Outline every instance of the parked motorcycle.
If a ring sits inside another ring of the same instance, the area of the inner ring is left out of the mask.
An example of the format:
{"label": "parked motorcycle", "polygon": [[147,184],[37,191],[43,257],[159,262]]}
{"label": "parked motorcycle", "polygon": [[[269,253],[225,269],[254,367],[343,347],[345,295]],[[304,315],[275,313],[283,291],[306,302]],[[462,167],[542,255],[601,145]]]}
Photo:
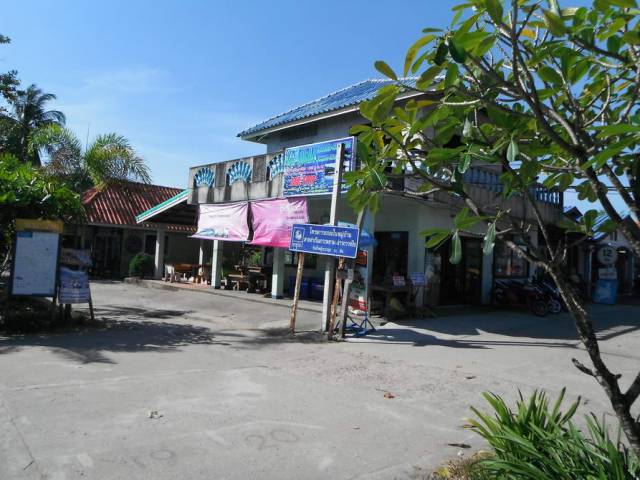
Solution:
{"label": "parked motorcycle", "polygon": [[511,307],[522,308],[526,308],[535,315],[540,316],[546,316],[549,311],[549,297],[540,286],[523,280],[495,280],[490,296],[491,305],[498,308]]}
{"label": "parked motorcycle", "polygon": [[559,290],[556,285],[549,281],[540,281],[535,283],[541,290],[545,294],[548,299],[548,306],[549,312],[553,314],[557,314],[561,313],[564,308],[565,310],[565,305]]}

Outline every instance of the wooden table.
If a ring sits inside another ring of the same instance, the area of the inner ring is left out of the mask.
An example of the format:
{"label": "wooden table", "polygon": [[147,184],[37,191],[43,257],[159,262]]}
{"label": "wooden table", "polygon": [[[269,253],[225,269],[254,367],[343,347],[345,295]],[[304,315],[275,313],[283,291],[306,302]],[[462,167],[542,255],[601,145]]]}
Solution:
{"label": "wooden table", "polygon": [[372,284],[370,288],[372,292],[382,292],[385,296],[385,302],[383,314],[385,318],[396,317],[399,315],[391,315],[389,306],[392,295],[400,293],[405,295],[405,301],[404,305],[408,313],[409,313],[415,310],[415,306],[412,300],[412,296],[413,288],[409,281],[407,284],[403,286],[394,286],[391,284]]}

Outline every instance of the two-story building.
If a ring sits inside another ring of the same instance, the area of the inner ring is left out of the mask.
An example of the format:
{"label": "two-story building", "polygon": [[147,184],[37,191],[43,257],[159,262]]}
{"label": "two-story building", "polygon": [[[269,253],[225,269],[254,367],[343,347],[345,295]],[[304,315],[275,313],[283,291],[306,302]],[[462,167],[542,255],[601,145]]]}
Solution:
{"label": "two-story building", "polygon": [[[450,228],[454,216],[461,208],[460,202],[444,193],[436,193],[426,198],[410,198],[402,194],[413,187],[410,179],[394,184],[395,193],[384,194],[378,214],[366,216],[364,227],[374,235],[376,241],[371,250],[372,265],[369,281],[374,284],[383,283],[395,275],[408,277],[415,272],[424,272],[428,280],[427,292],[417,291],[418,301],[434,305],[487,303],[494,277],[526,277],[531,273],[526,263],[499,244],[492,255],[484,256],[481,247],[483,232],[479,226],[463,233],[463,261],[455,266],[449,262],[449,244],[434,250],[427,249],[421,231],[435,227]],[[390,80],[374,79],[361,82],[275,116],[239,133],[240,139],[265,145],[265,154],[192,167],[189,171],[188,183],[189,195],[183,202],[199,206],[259,201],[283,196],[284,151],[288,148],[349,137],[351,126],[367,122],[359,113],[358,104],[373,97],[380,87],[389,84]],[[527,210],[525,202],[518,198],[502,199],[499,179],[500,171],[494,166],[473,166],[466,172],[471,195],[482,205],[506,202],[511,210],[531,222],[530,239],[535,245],[538,241],[538,234],[533,213]],[[271,295],[278,298],[289,290],[291,280],[295,274],[295,256],[285,248],[256,247],[261,249],[263,262],[272,266]],[[540,186],[534,192],[545,220],[551,224],[556,222],[562,217],[562,194],[551,192]],[[215,239],[213,243],[213,286],[218,286],[223,263],[237,252],[238,244]],[[307,196],[309,223],[328,223],[331,203],[329,195]],[[306,262],[305,273],[309,284],[322,284],[326,259],[310,257]],[[354,223],[356,215],[343,194],[338,206],[338,220]],[[399,102],[424,94],[408,91],[399,97]],[[145,216],[145,222],[153,222],[153,216]],[[209,246],[201,254],[208,258]]]}

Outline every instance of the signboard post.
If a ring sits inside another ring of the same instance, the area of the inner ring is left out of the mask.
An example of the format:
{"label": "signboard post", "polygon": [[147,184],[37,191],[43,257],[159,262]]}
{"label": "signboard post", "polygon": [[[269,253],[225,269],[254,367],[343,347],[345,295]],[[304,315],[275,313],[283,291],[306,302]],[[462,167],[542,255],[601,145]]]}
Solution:
{"label": "signboard post", "polygon": [[17,231],[15,241],[11,285],[11,296],[32,296],[55,297],[57,282],[57,275],[60,241],[60,236],[58,232],[38,231]]}
{"label": "signboard post", "polygon": [[[64,230],[62,221],[27,219],[16,219],[16,234],[14,240],[9,292],[9,296],[29,296],[52,297],[52,317],[55,316],[56,291],[58,286],[58,265],[60,249],[60,233]],[[9,311],[9,300],[5,304],[5,320]]]}

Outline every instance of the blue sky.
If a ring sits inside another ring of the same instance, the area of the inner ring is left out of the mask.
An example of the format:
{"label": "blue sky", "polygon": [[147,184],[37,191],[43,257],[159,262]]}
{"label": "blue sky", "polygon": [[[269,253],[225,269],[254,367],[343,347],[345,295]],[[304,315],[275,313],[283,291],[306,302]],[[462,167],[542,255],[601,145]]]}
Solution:
{"label": "blue sky", "polygon": [[[181,187],[187,184],[187,167],[264,152],[263,146],[239,140],[235,134],[247,127],[290,108],[366,78],[380,76],[373,67],[374,60],[383,59],[399,70],[407,48],[427,26],[446,27],[452,18],[451,7],[459,2],[448,0],[401,0],[393,3],[380,0],[345,0],[204,1],[152,1],[148,0],[99,2],[71,0],[61,2],[31,1],[4,3],[0,32],[11,37],[13,43],[0,49],[0,72],[14,67],[25,85],[34,83],[59,97],[53,106],[66,112],[68,124],[83,140],[99,133],[116,132],[127,136],[152,168],[153,183]],[[566,203],[576,203],[575,195],[568,193]]]}
{"label": "blue sky", "polygon": [[451,1],[408,1],[390,2],[357,0],[341,1],[200,1],[123,1],[101,2],[73,1],[56,2],[48,1],[10,2],[4,3],[0,32],[12,38],[12,44],[0,50],[0,70],[16,68],[24,84],[37,83],[41,88],[58,96],[55,106],[66,113],[69,125],[82,138],[112,131],[126,135],[151,166],[154,183],[184,187],[189,166],[264,152],[263,146],[238,140],[235,135],[243,129],[280,112],[366,78],[378,76],[372,63],[379,58],[400,66],[406,50],[425,26],[449,24]]}

